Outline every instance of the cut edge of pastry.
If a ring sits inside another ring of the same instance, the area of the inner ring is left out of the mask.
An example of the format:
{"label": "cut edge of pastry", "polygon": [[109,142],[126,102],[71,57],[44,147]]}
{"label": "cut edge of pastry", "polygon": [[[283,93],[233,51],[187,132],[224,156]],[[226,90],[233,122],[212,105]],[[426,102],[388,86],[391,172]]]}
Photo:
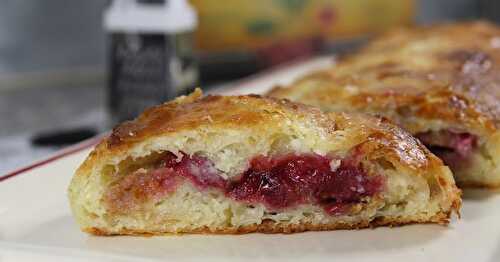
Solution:
{"label": "cut edge of pastry", "polygon": [[[342,114],[324,114],[315,109],[285,101],[251,96],[208,98],[201,98],[201,92],[197,91],[192,95],[180,98],[161,107],[175,108],[184,104],[191,110],[199,108],[217,108],[224,104],[227,111],[242,116],[252,113],[252,121],[235,124],[228,121],[226,114],[220,115],[215,111],[204,112],[210,119],[184,129],[185,121],[179,122],[179,130],[157,132],[146,129],[144,137],[139,133],[122,141],[115,142],[113,136],[117,131],[98,145],[77,171],[69,188],[70,203],[74,214],[83,231],[98,235],[193,233],[211,233],[232,234],[256,232],[269,233],[289,233],[314,230],[352,229],[385,225],[400,225],[412,223],[432,223],[447,224],[453,211],[458,213],[461,204],[460,192],[456,187],[450,171],[441,161],[427,151],[420,143],[400,129],[382,120]],[[159,174],[160,180],[156,181],[146,174],[158,169],[159,161],[173,155],[180,161],[187,159],[186,165],[197,163],[215,172],[225,180],[235,179],[252,168],[250,163],[257,157],[268,157],[267,164],[287,156],[308,157],[330,157],[334,162],[331,172],[358,151],[362,153],[360,164],[368,177],[375,174],[384,178],[383,189],[369,196],[362,196],[353,203],[348,203],[348,212],[333,215],[316,202],[310,200],[282,208],[269,207],[269,202],[248,198],[241,200],[230,194],[226,187],[215,188],[219,180],[202,185],[187,176]],[[166,189],[157,195],[158,181],[161,185],[172,176],[176,179],[174,190]],[[135,122],[148,121],[156,116],[154,110],[145,113]],[[153,188],[152,193],[133,186],[143,183]],[[110,194],[130,190],[135,194]],[[132,182],[124,182],[128,176]],[[139,191],[139,202],[135,198]]]}

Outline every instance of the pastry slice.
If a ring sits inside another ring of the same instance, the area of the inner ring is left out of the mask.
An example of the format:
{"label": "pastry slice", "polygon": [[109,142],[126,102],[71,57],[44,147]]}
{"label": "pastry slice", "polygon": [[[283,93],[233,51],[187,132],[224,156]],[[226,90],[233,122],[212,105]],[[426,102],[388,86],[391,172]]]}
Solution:
{"label": "pastry slice", "polygon": [[202,97],[198,90],[189,96],[149,109],[134,121],[124,123],[115,128],[110,136],[100,143],[76,172],[69,188],[69,197],[74,216],[84,231],[98,235],[186,233],[246,233],[250,232],[285,233],[314,230],[349,229],[383,225],[398,225],[410,223],[448,223],[451,212],[458,211],[461,200],[450,171],[442,162],[410,135],[384,120],[363,116],[332,113],[326,114],[317,109],[288,101],[261,97],[256,95],[228,97],[220,96]]}
{"label": "pastry slice", "polygon": [[331,69],[310,74],[287,87],[275,88],[269,95],[301,102],[317,106],[326,111],[357,112],[370,113],[386,117],[403,127],[419,139],[434,153],[452,168],[458,186],[500,187],[500,28],[484,22],[450,24],[419,28],[394,30],[379,37],[362,50],[347,57]]}

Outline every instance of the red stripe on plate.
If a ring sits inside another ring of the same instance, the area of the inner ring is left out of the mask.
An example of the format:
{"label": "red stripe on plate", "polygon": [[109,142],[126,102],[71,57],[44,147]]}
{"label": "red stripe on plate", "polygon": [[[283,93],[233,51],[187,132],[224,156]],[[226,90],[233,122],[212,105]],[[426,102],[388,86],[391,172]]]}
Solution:
{"label": "red stripe on plate", "polygon": [[11,178],[40,166],[47,164],[56,160],[83,150],[96,145],[107,135],[105,134],[99,135],[89,139],[83,141],[77,144],[68,147],[57,152],[53,155],[45,159],[35,162],[30,165],[13,171],[5,175],[0,177],[0,182],[4,181],[9,178]]}

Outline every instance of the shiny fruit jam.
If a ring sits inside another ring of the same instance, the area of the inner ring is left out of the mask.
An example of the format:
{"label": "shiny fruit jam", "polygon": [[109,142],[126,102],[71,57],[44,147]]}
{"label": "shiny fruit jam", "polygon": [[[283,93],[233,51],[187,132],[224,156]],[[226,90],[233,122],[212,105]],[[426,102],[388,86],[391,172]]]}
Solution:
{"label": "shiny fruit jam", "polygon": [[342,160],[316,154],[290,154],[274,157],[257,156],[250,161],[249,168],[239,176],[229,180],[223,179],[220,173],[208,159],[197,155],[190,156],[183,153],[181,158],[167,151],[155,168],[146,172],[136,172],[128,176],[120,182],[112,187],[108,194],[108,199],[112,199],[112,205],[124,208],[134,206],[134,199],[156,199],[160,196],[172,191],[182,178],[187,179],[200,190],[215,189],[223,191],[226,196],[234,200],[252,204],[262,203],[269,211],[277,211],[303,204],[313,203],[322,206],[326,212],[332,215],[338,215],[347,212],[352,205],[362,202],[364,197],[370,197],[381,191],[384,183],[383,177],[378,175],[368,175],[363,169],[361,164],[353,158],[347,158]]}

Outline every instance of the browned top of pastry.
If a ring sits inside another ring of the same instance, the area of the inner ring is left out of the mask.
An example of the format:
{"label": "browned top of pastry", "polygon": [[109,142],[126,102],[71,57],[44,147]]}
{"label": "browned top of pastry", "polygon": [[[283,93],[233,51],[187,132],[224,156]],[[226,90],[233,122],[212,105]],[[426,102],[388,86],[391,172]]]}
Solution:
{"label": "browned top of pastry", "polygon": [[331,69],[311,74],[298,81],[288,88],[275,88],[268,95],[282,97],[327,108],[351,111],[371,111],[392,110],[429,119],[441,119],[454,123],[462,123],[464,127],[479,130],[478,132],[493,132],[500,127],[500,28],[486,22],[469,22],[465,23],[437,25],[428,27],[397,29],[383,34],[357,53],[348,56]]}
{"label": "browned top of pastry", "polygon": [[226,128],[251,128],[258,132],[266,132],[266,129],[283,124],[282,121],[289,119],[304,119],[309,122],[316,124],[318,128],[335,131],[335,122],[315,108],[292,102],[286,99],[264,98],[258,95],[234,96],[215,96],[211,95],[203,97],[201,91],[197,90],[189,96],[179,98],[171,102],[150,108],[141,114],[137,119],[123,123],[114,128],[107,142],[108,148],[118,147],[124,144],[142,140],[147,137],[186,130],[194,130],[206,127],[222,130]]}
{"label": "browned top of pastry", "polygon": [[[116,127],[109,136],[100,143],[81,167],[78,173],[84,173],[93,167],[121,154],[129,155],[128,151],[136,145],[157,137],[168,136],[175,136],[183,131],[224,132],[229,129],[237,130],[242,129],[250,130],[257,137],[263,137],[266,132],[283,129],[292,130],[298,134],[315,133],[303,139],[316,139],[314,143],[319,144],[336,139],[345,146],[363,144],[359,149],[374,159],[383,156],[394,160],[402,165],[415,170],[425,168],[437,168],[443,165],[441,161],[431,153],[417,140],[397,126],[384,119],[355,114],[333,113],[323,113],[319,109],[283,99],[268,98],[255,95],[239,96],[211,96],[201,97],[201,91],[197,91],[191,95],[179,98],[171,102],[154,107],[146,111],[134,121],[126,122]],[[331,148],[332,152],[338,148]]]}

